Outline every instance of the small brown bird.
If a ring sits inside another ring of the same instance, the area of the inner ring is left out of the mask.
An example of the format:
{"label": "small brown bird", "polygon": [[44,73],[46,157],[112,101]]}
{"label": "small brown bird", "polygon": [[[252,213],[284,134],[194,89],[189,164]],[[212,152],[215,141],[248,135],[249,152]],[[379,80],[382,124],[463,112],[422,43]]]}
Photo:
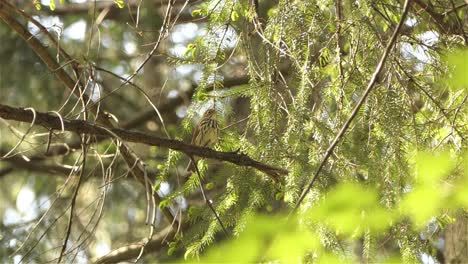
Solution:
{"label": "small brown bird", "polygon": [[[208,109],[203,115],[194,130],[192,136],[191,144],[203,147],[210,147],[216,144],[218,140],[219,127],[217,119],[217,114],[215,109]],[[193,172],[196,170],[194,164],[190,161],[187,168],[187,172]],[[196,156],[194,158],[195,162],[197,162]]]}

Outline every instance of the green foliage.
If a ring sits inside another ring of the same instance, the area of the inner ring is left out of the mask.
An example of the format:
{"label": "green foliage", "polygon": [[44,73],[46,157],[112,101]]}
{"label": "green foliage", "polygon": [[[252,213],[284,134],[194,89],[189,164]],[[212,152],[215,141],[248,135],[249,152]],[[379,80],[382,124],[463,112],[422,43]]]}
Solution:
{"label": "green foliage", "polygon": [[[444,188],[438,188],[437,185],[442,183],[443,177],[453,172],[455,161],[446,153],[441,153],[436,156],[425,153],[419,153],[416,158],[415,169],[413,173],[415,187],[406,194],[400,205],[393,208],[387,208],[380,201],[378,192],[371,187],[365,187],[351,183],[340,184],[328,193],[323,195],[318,204],[303,209],[299,217],[279,215],[259,215],[249,211],[239,223],[243,226],[242,231],[236,232],[236,237],[211,248],[200,258],[200,262],[236,262],[243,263],[277,261],[284,263],[307,261],[316,261],[320,263],[351,261],[348,257],[342,255],[344,246],[354,239],[364,237],[363,251],[366,258],[376,260],[380,263],[391,262],[398,259],[396,255],[376,258],[375,241],[379,241],[388,235],[395,228],[401,228],[408,216],[416,224],[409,228],[413,231],[423,231],[429,222],[431,216],[440,215],[441,219],[445,219],[444,212],[455,205],[450,199],[459,193],[466,193],[466,189],[459,189],[450,194],[442,192]],[[407,245],[401,247],[401,257],[408,262],[416,261],[412,247],[413,241],[402,239],[402,243]],[[329,249],[336,243],[342,249],[337,251]],[[186,258],[193,252],[187,251]],[[333,238],[332,233],[338,236]],[[424,190],[429,187],[431,191]],[[407,236],[408,232],[401,235]]]}
{"label": "green foliage", "polygon": [[360,236],[367,232],[381,232],[388,227],[392,219],[392,213],[385,210],[379,205],[377,193],[373,190],[367,190],[357,185],[351,184],[341,184],[335,188],[332,192],[324,196],[324,201],[307,211],[307,219],[313,222],[326,224],[331,229],[348,236]]}
{"label": "green foliage", "polygon": [[468,88],[468,77],[466,74],[468,71],[468,66],[467,62],[468,58],[468,50],[464,49],[463,50],[459,50],[449,53],[446,58],[446,62],[449,67],[452,71],[451,70],[452,76],[448,80],[454,90],[457,91],[461,89],[466,91]]}
{"label": "green foliage", "polygon": [[[427,13],[414,5],[371,93],[335,149],[295,216],[287,216],[314,174],[363,93],[401,16],[401,1],[259,1],[258,13],[250,0],[208,0],[185,7],[179,15],[197,18],[180,26],[173,21],[181,6],[177,4],[162,44],[132,81],[147,90],[155,104],[160,107],[171,138],[189,142],[194,126],[207,108],[214,107],[219,112],[221,130],[219,143],[212,148],[221,151],[237,151],[263,163],[289,170],[278,183],[255,169],[217,160],[201,159],[198,163],[202,180],[195,174],[185,175],[188,158],[180,152],[159,147],[131,146],[147,167],[157,193],[163,196],[159,208],[171,209],[183,223],[180,233],[165,245],[158,261],[217,262],[260,262],[311,263],[362,262],[366,263],[417,262],[423,253],[435,258],[441,230],[454,222],[456,213],[468,208],[466,139],[467,129],[467,50],[460,48],[462,42],[456,25],[444,30]],[[159,36],[162,19],[153,3],[142,1],[135,14],[134,3],[128,3],[129,17],[125,10],[73,14],[63,19],[64,29],[78,21],[86,21],[86,36],[79,40],[51,31],[78,64],[82,80],[90,79],[92,71],[108,97],[98,105],[123,121],[137,118],[147,105],[137,90],[95,69],[94,65],[111,69],[125,79],[141,64]],[[95,211],[105,212],[94,241],[110,240],[113,248],[147,236],[144,224],[145,192],[133,179],[115,142],[93,138],[89,145],[86,185],[79,198],[79,219],[92,215],[87,210],[91,198],[103,203]],[[0,68],[1,97],[9,104],[47,111],[57,109],[69,119],[82,117],[81,101],[63,90],[62,84],[39,61],[26,42],[18,40],[9,27],[0,27],[0,56],[9,64]],[[34,187],[36,196],[50,196],[63,187],[62,204],[45,219],[44,229],[61,214],[76,185],[72,180],[23,173],[31,178],[25,185]],[[27,136],[17,155],[43,157],[48,131],[40,127]],[[13,123],[1,128],[1,149],[11,149],[28,126]],[[21,187],[14,177],[6,177],[0,197],[13,205],[0,205],[0,209],[14,208],[15,194]],[[51,157],[44,165],[80,166],[80,149],[75,149],[68,155]],[[435,8],[450,23],[457,13],[463,22],[467,8],[451,12],[451,2],[443,0]],[[72,77],[75,72],[43,33],[36,35]],[[47,240],[39,251],[50,252],[48,245],[61,245],[67,222],[62,216],[55,231],[60,234]],[[158,119],[151,118],[134,128],[165,137]],[[201,186],[230,235],[226,237],[218,220],[202,198]],[[52,144],[76,140],[76,136],[54,131]],[[16,237],[11,226],[7,239],[22,240],[27,234],[25,227]],[[12,249],[0,236],[0,255]],[[337,2],[342,2],[343,18],[337,19]],[[166,104],[175,94],[183,99],[177,104]],[[49,262],[49,257],[37,256],[36,262]],[[77,239],[78,251],[88,244]],[[114,0],[117,7],[124,8],[124,0]],[[156,228],[168,223],[158,218]],[[0,172],[11,165],[2,161]],[[50,0],[50,10],[55,9],[55,0]],[[38,17],[49,19],[50,15],[38,13]],[[184,67],[190,67],[190,74],[182,73]],[[42,229],[32,235],[38,240]],[[156,262],[151,255],[144,262]],[[179,26],[195,31],[185,33]],[[39,10],[39,1],[32,1]],[[436,36],[428,42],[426,36]]]}
{"label": "green foliage", "polygon": [[249,219],[245,230],[239,237],[209,250],[200,260],[202,262],[227,262],[248,263],[264,261],[275,259],[287,263],[300,261],[305,253],[311,249],[320,247],[319,240],[306,230],[300,230],[295,220],[287,221],[284,217],[276,216],[255,215]]}

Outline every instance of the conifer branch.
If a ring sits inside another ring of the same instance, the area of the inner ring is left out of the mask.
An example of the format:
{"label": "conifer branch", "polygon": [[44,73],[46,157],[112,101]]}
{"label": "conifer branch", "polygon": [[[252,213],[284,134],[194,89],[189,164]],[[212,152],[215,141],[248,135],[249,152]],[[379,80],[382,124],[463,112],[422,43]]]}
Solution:
{"label": "conifer branch", "polygon": [[366,100],[368,96],[375,86],[379,75],[382,70],[385,63],[395,44],[396,40],[403,25],[406,19],[407,14],[409,9],[409,4],[410,0],[406,0],[404,4],[403,11],[401,18],[387,45],[381,58],[368,84],[366,89],[361,97],[357,103],[350,116],[334,139],[333,141],[327,150],[324,157],[318,167],[311,181],[304,190],[301,195],[295,206],[290,214],[294,213],[298,208],[304,199],[310,191],[313,185],[318,178],[323,168],[327,163],[328,160],[333,153],[334,150],[347,131],[350,125],[357,115],[360,109]]}

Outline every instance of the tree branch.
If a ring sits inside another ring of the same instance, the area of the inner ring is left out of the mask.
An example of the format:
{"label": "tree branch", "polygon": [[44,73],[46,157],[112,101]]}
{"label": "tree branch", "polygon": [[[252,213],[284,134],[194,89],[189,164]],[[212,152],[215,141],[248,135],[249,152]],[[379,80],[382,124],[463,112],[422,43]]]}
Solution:
{"label": "tree branch", "polygon": [[[125,141],[167,148],[182,152],[190,156],[196,156],[230,162],[237,165],[251,167],[263,172],[269,176],[278,183],[280,175],[285,175],[289,172],[284,169],[268,165],[255,160],[244,154],[240,154],[233,152],[221,152],[206,148],[192,145],[176,140],[164,138],[135,131],[129,131],[117,128],[108,128],[95,124],[81,120],[76,120],[62,119],[64,128],[67,131],[89,134],[104,137],[118,137],[118,139]],[[30,123],[33,119],[33,112],[20,108],[16,108],[0,104],[0,117],[8,120],[12,120]],[[35,125],[39,125],[51,129],[61,130],[62,126],[61,119],[55,115],[41,112],[36,112]]]}
{"label": "tree branch", "polygon": [[[39,11],[33,8],[24,7],[27,12],[30,13],[41,16],[82,16],[94,13],[105,13],[104,19],[111,20],[117,20],[122,18],[125,16],[136,16],[138,11],[137,11],[141,1],[135,0],[125,1],[125,7],[120,9],[114,1],[90,1],[83,3],[74,3],[58,4],[53,12],[49,7],[44,7]],[[193,18],[190,12],[182,12],[176,22],[181,23],[193,22],[195,23],[204,22]],[[155,0],[151,4],[153,8],[161,9],[161,7],[167,5],[168,0]],[[177,0],[175,4],[178,5],[183,5],[186,0]],[[190,0],[191,3],[196,1]]]}
{"label": "tree branch", "polygon": [[317,179],[320,173],[327,162],[329,158],[340,141],[343,137],[350,125],[357,115],[360,109],[366,100],[368,96],[372,90],[375,86],[378,76],[382,70],[387,58],[395,44],[397,38],[406,18],[409,8],[409,2],[412,0],[406,0],[404,4],[403,12],[401,18],[397,27],[393,33],[379,62],[368,84],[366,89],[353,110],[349,118],[345,123],[327,150],[324,157],[322,161],[319,165],[311,181],[302,193],[293,210],[291,214],[295,212],[311,189],[314,183]]}
{"label": "tree branch", "polygon": [[[55,10],[49,12],[53,15],[83,15],[83,13],[88,13],[92,10],[96,9],[95,12],[100,12],[106,9],[111,9],[111,11],[116,12],[123,10],[128,10],[127,6],[129,6],[132,11],[136,14],[136,10],[141,3],[137,0],[130,0],[125,3],[125,8],[119,8],[117,4],[113,1],[99,1],[95,3],[94,2],[76,3],[68,3],[60,5],[57,5]],[[169,2],[169,0],[156,0],[152,3],[154,7],[161,7],[167,5]],[[174,4],[183,4],[186,0],[176,0]],[[191,3],[195,2],[195,0],[190,0]]]}
{"label": "tree branch", "polygon": [[[66,176],[70,174],[73,169],[64,166],[56,165],[52,165],[46,164],[32,160],[28,161],[22,158],[17,155],[1,160],[12,164],[15,168],[19,169],[32,171],[41,172],[52,174],[62,174]],[[0,156],[6,152],[0,150]]]}
{"label": "tree branch", "polygon": [[[58,79],[62,81],[65,86],[84,102],[90,102],[89,98],[83,93],[84,87],[80,84],[79,79],[73,80],[70,76],[53,58],[48,52],[47,48],[21,24],[5,10],[3,5],[0,5],[0,18],[8,25],[20,35],[31,48],[40,58],[46,65],[50,71],[54,72]],[[128,167],[131,168],[131,172],[140,183],[146,186],[147,182],[146,174],[145,173],[140,166],[136,166],[134,165],[143,161],[125,144],[120,144],[119,149]],[[93,112],[99,122],[112,129],[113,125],[109,116],[100,108],[93,104],[88,104],[83,107],[88,108]],[[175,226],[179,225],[178,224],[169,208],[164,208],[162,211],[167,221]],[[159,206],[162,198],[155,193],[153,194],[155,201]],[[16,8],[15,6],[5,5],[11,8]],[[8,3],[4,0],[0,0],[3,3]],[[25,18],[32,20],[31,16]],[[18,13],[18,10],[13,10],[14,12]],[[79,78],[79,72],[75,72],[78,76]],[[74,89],[78,86],[79,89]]]}
{"label": "tree branch", "polygon": [[[430,16],[434,23],[440,31],[441,33],[450,34],[459,34],[461,31],[464,36],[463,26],[460,29],[459,25],[457,25],[448,20],[446,15],[449,15],[449,13],[445,13],[441,14],[437,12],[430,2],[426,3],[425,1],[421,0],[414,0],[415,5],[419,6],[422,9]],[[456,9],[458,7],[456,7],[452,9]],[[456,12],[455,15],[457,15]]]}
{"label": "tree branch", "polygon": [[91,260],[91,263],[99,264],[106,263],[117,263],[134,258],[138,256],[142,247],[144,246],[147,253],[156,251],[161,249],[165,240],[170,239],[176,234],[177,229],[171,226],[167,226],[167,227],[160,231],[155,237],[148,241],[145,239],[141,241],[118,248],[105,255]]}

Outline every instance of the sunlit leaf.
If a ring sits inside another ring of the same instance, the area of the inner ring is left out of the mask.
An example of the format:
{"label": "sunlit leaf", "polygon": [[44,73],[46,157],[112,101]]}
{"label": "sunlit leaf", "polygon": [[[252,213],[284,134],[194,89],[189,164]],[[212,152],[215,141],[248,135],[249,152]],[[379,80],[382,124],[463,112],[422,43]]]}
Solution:
{"label": "sunlit leaf", "polygon": [[232,11],[231,14],[231,20],[234,22],[238,20],[239,16],[239,15],[236,11]]}
{"label": "sunlit leaf", "polygon": [[33,0],[33,5],[35,6],[36,10],[41,10],[41,4],[39,0]]}
{"label": "sunlit leaf", "polygon": [[202,10],[200,9],[194,9],[191,14],[193,16],[191,17],[196,17],[201,16]]}
{"label": "sunlit leaf", "polygon": [[188,45],[186,51],[184,53],[184,57],[189,58],[193,58],[195,57],[195,53],[197,49],[197,45],[192,43]]}
{"label": "sunlit leaf", "polygon": [[56,8],[55,0],[50,0],[49,2],[49,6],[50,10],[54,11]]}
{"label": "sunlit leaf", "polygon": [[466,90],[468,87],[468,75],[466,74],[468,71],[468,49],[463,50],[459,50],[455,52],[448,54],[446,61],[449,67],[452,71],[452,75],[449,81],[454,89],[457,90],[462,89]]}
{"label": "sunlit leaf", "polygon": [[114,3],[118,5],[117,6],[120,8],[123,8],[124,6],[124,1],[122,0],[114,0]]}

